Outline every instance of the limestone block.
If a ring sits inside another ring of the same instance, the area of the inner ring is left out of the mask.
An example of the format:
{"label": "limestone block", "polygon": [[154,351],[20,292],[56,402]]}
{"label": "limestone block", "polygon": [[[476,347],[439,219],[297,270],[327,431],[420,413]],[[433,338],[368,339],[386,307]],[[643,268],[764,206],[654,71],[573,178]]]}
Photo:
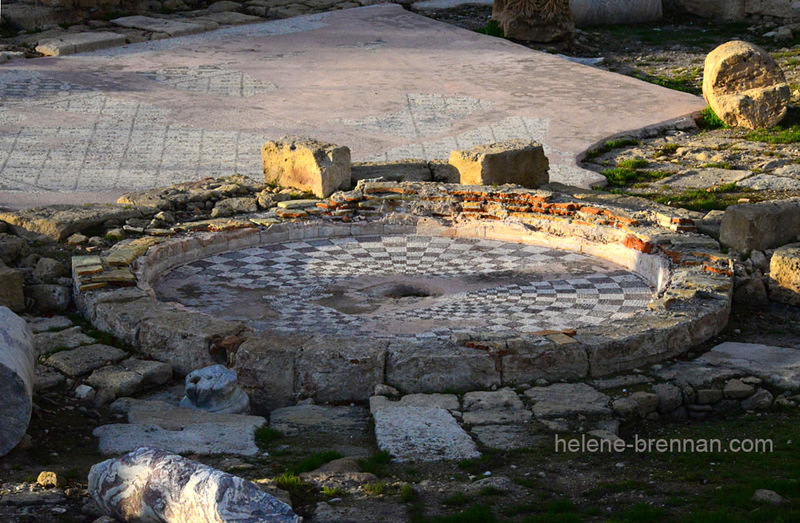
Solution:
{"label": "limestone block", "polygon": [[171,20],[154,18],[145,16],[138,15],[118,18],[110,21],[112,24],[122,27],[138,29],[160,33],[164,33],[172,37],[187,35],[203,32],[205,30],[202,25]]}
{"label": "limestone block", "polygon": [[16,312],[22,312],[25,308],[25,302],[23,288],[23,277],[22,273],[15,269],[0,266],[0,306],[7,307]]}
{"label": "limestone block", "polygon": [[383,382],[387,342],[366,338],[339,339],[328,336],[319,336],[311,339],[306,342],[296,360],[296,373],[295,382],[296,388],[301,394],[309,396],[321,401],[331,402],[336,401],[360,401],[369,399],[376,385]]}
{"label": "limestone block", "polygon": [[662,16],[662,0],[570,0],[570,7],[573,14],[576,26],[583,27],[604,24],[632,24],[648,22],[659,20]]}
{"label": "limestone block", "polygon": [[327,197],[337,190],[349,188],[351,181],[350,148],[298,137],[285,137],[278,141],[266,142],[261,150],[265,182],[312,192],[319,197]]}
{"label": "limestone block", "polygon": [[740,252],[746,252],[754,249],[761,250],[771,249],[795,241],[800,233],[800,200],[793,199],[782,201],[735,205],[727,208],[723,216],[720,228],[720,242],[724,245]]}
{"label": "limestone block", "polygon": [[505,37],[517,40],[540,42],[549,42],[568,39],[575,33],[575,25],[569,0],[558,0],[547,2],[539,2],[535,0],[516,1],[512,0],[493,0],[492,19],[497,21],[502,27]]}
{"label": "limestone block", "polygon": [[723,19],[728,20],[740,20],[744,19],[747,13],[747,6],[750,0],[678,0],[678,3],[685,9],[691,13],[707,18]]}
{"label": "limestone block", "polygon": [[197,521],[235,522],[239,523],[272,522],[300,522],[301,518],[295,515],[289,506],[261,490],[258,486],[239,477],[231,475],[194,461],[157,449],[143,447],[118,458],[105,461],[93,466],[89,474],[89,493],[105,514],[123,521],[163,521],[187,523]]}
{"label": "limestone block", "polygon": [[770,299],[792,305],[800,305],[800,244],[796,243],[784,246],[776,250],[770,261],[769,284]]}
{"label": "limestone block", "polygon": [[0,306],[0,399],[0,456],[5,455],[19,443],[25,434],[30,420],[32,405],[32,397],[34,382],[34,370],[36,362],[36,355],[33,344],[33,336],[26,322],[6,307]]}
{"label": "limestone block", "polygon": [[273,336],[262,334],[248,339],[239,346],[234,358],[233,368],[237,371],[239,383],[249,394],[253,411],[258,413],[271,411],[277,408],[293,405],[296,400],[294,393],[295,358],[302,348],[302,342],[309,337],[295,336]]}
{"label": "limestone block", "polygon": [[45,363],[50,366],[59,370],[70,377],[79,377],[105,365],[118,362],[128,357],[128,354],[124,351],[110,346],[99,344],[94,344],[69,350],[59,351],[48,358]]}
{"label": "limestone block", "polygon": [[499,385],[501,380],[500,373],[495,364],[495,360],[484,351],[475,349],[447,346],[439,348],[428,343],[424,346],[399,341],[391,344],[387,352],[386,369],[386,383],[405,393],[416,392],[435,392],[447,389],[462,390],[488,389],[495,385]]}
{"label": "limestone block", "polygon": [[125,35],[104,31],[98,32],[76,33],[67,33],[55,38],[44,39],[37,44],[36,51],[47,56],[58,56],[97,50],[126,44],[126,39]]}
{"label": "limestone block", "polygon": [[549,162],[544,153],[543,147],[539,143],[522,140],[511,140],[503,142],[478,146],[468,150],[458,150],[451,153],[449,163],[460,172],[460,184],[471,185],[516,184],[529,188],[536,188],[549,182]]}
{"label": "limestone block", "polygon": [[447,460],[460,460],[476,458],[480,456],[475,443],[449,412],[443,409],[406,406],[379,409],[374,413],[375,423],[375,435],[379,448],[389,452],[397,462],[425,462]]}
{"label": "limestone block", "polygon": [[541,387],[535,387],[525,391],[525,395],[534,402],[533,413],[538,418],[549,419],[582,415],[587,416],[602,416],[612,414],[609,405],[610,398],[592,387],[584,383],[557,383],[552,385]]}
{"label": "limestone block", "polygon": [[249,399],[247,395],[238,385],[236,372],[221,365],[214,365],[191,372],[187,375],[185,381],[185,389],[186,395],[180,402],[181,407],[220,413],[244,413],[249,412]]}
{"label": "limestone block", "polygon": [[782,71],[773,58],[765,51],[756,45],[741,41],[731,41],[718,47],[707,56],[705,62],[703,89],[704,97],[714,111],[726,124],[754,129],[772,127],[781,121],[786,114],[791,93]]}
{"label": "limestone block", "polygon": [[34,233],[42,234],[56,241],[62,241],[75,233],[102,225],[108,221],[123,221],[129,218],[140,218],[150,212],[146,209],[113,204],[85,204],[83,205],[55,205],[18,211],[0,213],[0,220]]}

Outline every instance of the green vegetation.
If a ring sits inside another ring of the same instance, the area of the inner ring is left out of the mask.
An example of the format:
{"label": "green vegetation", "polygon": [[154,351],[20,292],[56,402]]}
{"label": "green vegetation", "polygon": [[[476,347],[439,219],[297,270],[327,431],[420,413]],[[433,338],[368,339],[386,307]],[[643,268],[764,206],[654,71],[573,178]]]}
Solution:
{"label": "green vegetation", "polygon": [[710,106],[704,109],[701,113],[702,119],[700,123],[701,128],[708,130],[728,128],[728,127],[716,114]]}
{"label": "green vegetation", "polygon": [[375,496],[379,496],[385,493],[388,489],[388,483],[381,481],[371,483],[363,486],[363,490],[367,493]]}
{"label": "green vegetation", "polygon": [[372,455],[368,458],[363,458],[358,460],[358,463],[362,471],[378,475],[382,474],[385,467],[391,460],[391,456],[387,451],[382,451]]}
{"label": "green vegetation", "polygon": [[670,89],[695,94],[701,94],[700,80],[702,77],[702,68],[696,67],[680,73],[673,76],[653,75],[641,72],[635,72],[632,76],[641,80],[661,86]]}
{"label": "green vegetation", "polygon": [[733,167],[730,163],[726,162],[713,162],[709,163],[703,164],[699,167],[704,168],[713,168],[728,169],[733,169]]}
{"label": "green vegetation", "polygon": [[633,169],[637,169],[647,167],[649,162],[647,160],[640,158],[634,158],[632,159],[625,159],[617,162],[617,166],[622,168]]}
{"label": "green vegetation", "polygon": [[290,492],[290,494],[294,492],[307,492],[313,489],[311,485],[300,479],[297,475],[290,473],[285,473],[275,478],[275,485],[279,488]]}
{"label": "green vegetation", "polygon": [[303,473],[312,471],[317,469],[326,463],[344,457],[344,455],[337,451],[333,451],[329,450],[329,451],[320,452],[316,453],[305,459],[292,468],[292,473],[298,475]]}
{"label": "green vegetation", "polygon": [[266,426],[263,426],[255,430],[255,442],[257,446],[261,449],[265,449],[273,442],[283,436],[279,431]]}
{"label": "green vegetation", "polygon": [[659,150],[656,154],[657,157],[661,157],[673,154],[680,148],[680,145],[676,143],[665,143]]}
{"label": "green vegetation", "polygon": [[475,505],[462,512],[446,516],[441,516],[428,521],[432,523],[493,523],[498,521],[496,517],[488,506],[482,505]]}
{"label": "green vegetation", "polygon": [[414,501],[418,498],[418,494],[412,486],[412,485],[407,483],[402,485],[400,492],[400,499],[402,502],[409,503]]}
{"label": "green vegetation", "polygon": [[469,500],[465,493],[461,492],[457,492],[445,498],[442,502],[443,505],[450,506],[463,506],[467,504]]}
{"label": "green vegetation", "polygon": [[502,28],[499,23],[495,20],[489,20],[485,27],[477,30],[478,33],[484,34],[495,37],[504,38],[504,32]]}
{"label": "green vegetation", "polygon": [[630,138],[626,138],[622,139],[618,139],[607,141],[601,146],[586,153],[586,159],[592,159],[615,149],[621,148],[629,146],[639,145],[641,142],[638,140]]}
{"label": "green vegetation", "polygon": [[766,131],[762,130],[753,131],[744,136],[746,140],[753,141],[764,142],[772,144],[787,144],[800,142],[800,126],[794,125],[789,128],[785,128],[778,126],[772,128]]}
{"label": "green vegetation", "polygon": [[724,210],[729,206],[737,203],[741,193],[746,192],[744,189],[737,187],[735,183],[730,183],[713,188],[703,189],[687,190],[676,195],[669,195],[651,194],[645,196],[659,203],[675,207],[698,211]]}
{"label": "green vegetation", "polygon": [[648,182],[663,179],[671,174],[660,171],[644,171],[621,167],[603,170],[601,173],[608,181],[609,187],[621,187],[643,182]]}
{"label": "green vegetation", "polygon": [[346,492],[340,488],[334,487],[324,487],[322,490],[323,495],[328,498],[332,498],[339,497],[343,496]]}

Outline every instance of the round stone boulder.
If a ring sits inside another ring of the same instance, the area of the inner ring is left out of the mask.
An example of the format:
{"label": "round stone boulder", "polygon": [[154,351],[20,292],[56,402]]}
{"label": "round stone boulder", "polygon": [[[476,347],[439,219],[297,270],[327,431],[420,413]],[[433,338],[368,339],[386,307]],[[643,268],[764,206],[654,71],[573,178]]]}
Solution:
{"label": "round stone boulder", "polygon": [[753,44],[742,41],[732,41],[719,46],[706,57],[703,84],[703,95],[712,109],[727,125],[756,129],[769,128],[779,123],[786,114],[791,93],[782,71],[773,58],[763,49]]}

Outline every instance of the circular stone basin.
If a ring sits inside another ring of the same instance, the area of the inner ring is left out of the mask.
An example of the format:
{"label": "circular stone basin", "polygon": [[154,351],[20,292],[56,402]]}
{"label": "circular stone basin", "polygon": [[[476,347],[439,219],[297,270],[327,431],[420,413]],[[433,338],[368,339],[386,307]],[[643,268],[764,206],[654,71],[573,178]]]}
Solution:
{"label": "circular stone basin", "polygon": [[328,238],[266,245],[214,255],[173,269],[161,277],[154,287],[160,300],[175,301],[222,319],[244,320],[257,331],[272,330],[296,333],[334,334],[379,338],[403,336],[426,337],[448,337],[453,330],[504,333],[523,333],[580,328],[625,318],[645,308],[655,291],[642,277],[608,261],[586,255],[526,244],[482,239],[407,235]]}

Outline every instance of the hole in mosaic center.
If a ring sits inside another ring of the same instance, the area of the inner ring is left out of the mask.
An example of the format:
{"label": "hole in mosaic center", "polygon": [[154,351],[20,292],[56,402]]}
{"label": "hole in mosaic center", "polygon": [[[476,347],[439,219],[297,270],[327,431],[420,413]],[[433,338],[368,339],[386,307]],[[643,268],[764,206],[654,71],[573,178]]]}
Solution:
{"label": "hole in mosaic center", "polygon": [[266,245],[213,255],[174,269],[156,282],[155,289],[161,300],[176,301],[219,318],[244,320],[257,331],[265,331],[379,337],[447,337],[454,331],[505,333],[515,334],[551,330],[571,329],[623,319],[645,308],[655,292],[642,277],[611,262],[582,254],[519,243],[469,238],[455,238],[406,235],[378,237],[337,237]]}

